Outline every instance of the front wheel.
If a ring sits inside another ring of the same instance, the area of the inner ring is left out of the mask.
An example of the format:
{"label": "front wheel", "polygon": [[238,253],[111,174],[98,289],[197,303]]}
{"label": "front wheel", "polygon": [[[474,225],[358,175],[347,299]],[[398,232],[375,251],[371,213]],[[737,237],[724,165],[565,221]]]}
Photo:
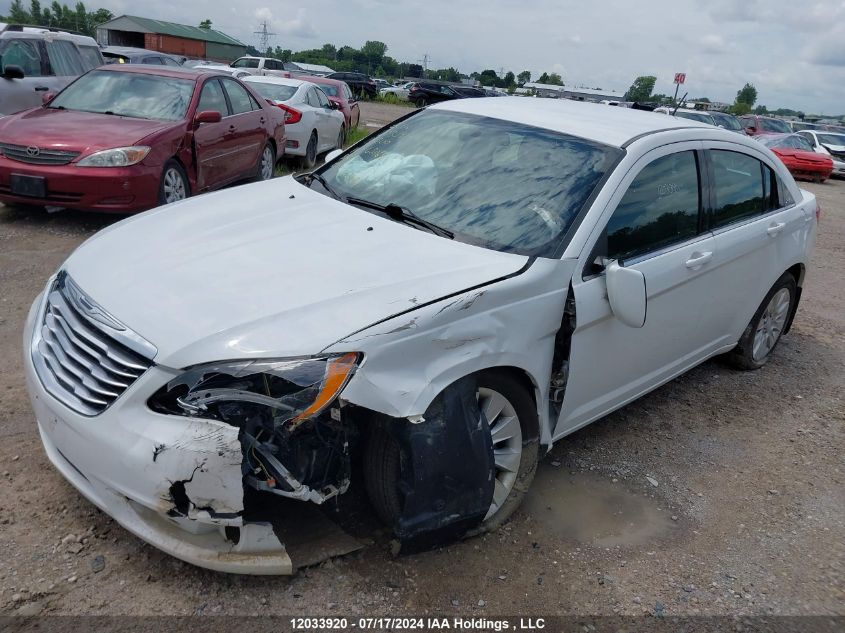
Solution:
{"label": "front wheel", "polygon": [[187,177],[183,169],[179,163],[171,159],[165,164],[160,182],[159,199],[159,204],[167,204],[179,201],[190,197],[190,188]]}
{"label": "front wheel", "polygon": [[797,296],[797,284],[795,278],[786,272],[774,285],[766,296],[738,342],[737,346],[728,356],[729,362],[739,369],[750,370],[759,369],[769,361],[773,352],[783,333]]}
{"label": "front wheel", "polygon": [[427,106],[428,104],[427,99],[423,98],[419,98],[416,102],[416,107],[419,108],[423,108]]}
{"label": "front wheel", "polygon": [[[508,375],[497,372],[484,372],[478,375],[475,399],[479,416],[485,416],[492,440],[495,477],[493,493],[489,508],[482,522],[471,534],[486,532],[498,528],[519,506],[535,475],[538,456],[538,443],[537,438],[538,418],[533,399],[527,389]],[[397,442],[385,430],[376,428],[370,437],[364,457],[365,485],[370,499],[380,519],[388,525],[395,525],[402,513],[403,495],[401,488],[401,450]]]}

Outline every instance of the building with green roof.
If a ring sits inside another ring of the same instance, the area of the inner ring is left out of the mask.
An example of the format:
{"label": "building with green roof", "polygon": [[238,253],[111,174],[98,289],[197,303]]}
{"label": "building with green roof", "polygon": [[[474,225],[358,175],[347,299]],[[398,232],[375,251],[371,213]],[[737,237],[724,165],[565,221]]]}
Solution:
{"label": "building with green roof", "polygon": [[97,26],[97,42],[102,46],[118,46],[143,48],[185,57],[208,59],[228,62],[245,55],[247,45],[221,31],[128,15],[123,15]]}

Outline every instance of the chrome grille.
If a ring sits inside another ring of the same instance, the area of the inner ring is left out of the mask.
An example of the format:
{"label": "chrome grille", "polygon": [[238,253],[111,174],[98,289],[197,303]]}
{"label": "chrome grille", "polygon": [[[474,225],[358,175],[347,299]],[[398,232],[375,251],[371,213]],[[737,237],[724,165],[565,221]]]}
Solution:
{"label": "chrome grille", "polygon": [[[47,296],[40,329],[34,336],[32,354],[37,374],[48,392],[72,409],[85,416],[94,416],[105,410],[139,377],[152,365],[151,361],[119,341],[116,337],[126,337],[126,328],[93,302],[65,275],[61,274]],[[115,334],[107,332],[107,328],[113,329]],[[133,333],[134,338],[144,340]],[[105,324],[110,322],[117,328]]]}
{"label": "chrome grille", "polygon": [[17,161],[32,164],[55,165],[62,165],[70,163],[73,159],[79,156],[80,152],[40,148],[33,146],[24,146],[4,143],[0,143],[0,152],[7,158]]}

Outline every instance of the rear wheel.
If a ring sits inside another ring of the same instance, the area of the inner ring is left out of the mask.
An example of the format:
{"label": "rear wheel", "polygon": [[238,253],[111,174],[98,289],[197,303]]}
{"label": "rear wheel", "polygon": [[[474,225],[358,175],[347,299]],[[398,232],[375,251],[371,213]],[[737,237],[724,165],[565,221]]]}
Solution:
{"label": "rear wheel", "polygon": [[307,145],[305,154],[301,160],[301,165],[305,168],[311,169],[315,165],[317,158],[317,147],[318,139],[316,130],[312,132]]}
{"label": "rear wheel", "polygon": [[257,172],[257,180],[262,181],[272,179],[274,175],[276,160],[276,155],[273,146],[270,142],[267,141],[260,157]]}
{"label": "rear wheel", "polygon": [[427,106],[428,104],[427,100],[425,97],[421,97],[416,100],[416,107],[418,108],[422,108]]}
{"label": "rear wheel", "polygon": [[346,133],[345,126],[342,126],[340,130],[338,138],[336,144],[336,149],[343,149],[346,137]]}
{"label": "rear wheel", "polygon": [[[521,502],[535,475],[538,455],[537,431],[538,418],[532,397],[526,388],[506,374],[495,372],[484,372],[478,376],[476,395],[478,414],[486,417],[493,445],[495,472],[494,489],[490,506],[482,523],[471,533],[481,533],[497,528],[514,512]],[[401,451],[397,441],[381,428],[375,428],[367,444],[365,455],[365,483],[368,495],[382,521],[393,526],[401,515],[403,505],[401,489]]]}
{"label": "rear wheel", "polygon": [[728,355],[729,362],[739,369],[750,370],[758,369],[767,363],[782,335],[797,296],[797,283],[791,274],[785,273],[775,284],[766,296],[739,341],[736,348]]}
{"label": "rear wheel", "polygon": [[159,201],[160,204],[167,204],[179,201],[190,197],[190,188],[187,177],[183,169],[179,163],[171,159],[165,164],[160,182]]}

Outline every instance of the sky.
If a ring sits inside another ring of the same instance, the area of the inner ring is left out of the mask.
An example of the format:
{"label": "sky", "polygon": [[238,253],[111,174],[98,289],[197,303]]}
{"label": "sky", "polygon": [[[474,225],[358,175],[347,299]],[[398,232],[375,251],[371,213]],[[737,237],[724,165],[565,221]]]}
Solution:
{"label": "sky", "polygon": [[[402,0],[184,0],[175,4],[169,0],[86,0],[89,10],[103,6],[117,15],[125,13],[189,24],[211,18],[214,28],[255,46],[259,24],[265,19],[274,34],[270,45],[295,50],[319,47],[326,43],[359,47],[368,39],[387,43],[388,54],[400,61],[416,62],[428,54],[430,68],[454,67],[466,74],[488,68],[531,72],[535,81],[541,72],[560,72],[567,86],[586,86],[624,93],[637,75],[656,75],[655,92],[673,94],[673,74],[685,71],[687,79],[679,94],[731,102],[746,81],[758,88],[758,104],[824,114],[845,114],[845,0],[610,0],[519,0],[431,0],[411,2]],[[0,0],[0,9],[7,10],[11,0]]]}

